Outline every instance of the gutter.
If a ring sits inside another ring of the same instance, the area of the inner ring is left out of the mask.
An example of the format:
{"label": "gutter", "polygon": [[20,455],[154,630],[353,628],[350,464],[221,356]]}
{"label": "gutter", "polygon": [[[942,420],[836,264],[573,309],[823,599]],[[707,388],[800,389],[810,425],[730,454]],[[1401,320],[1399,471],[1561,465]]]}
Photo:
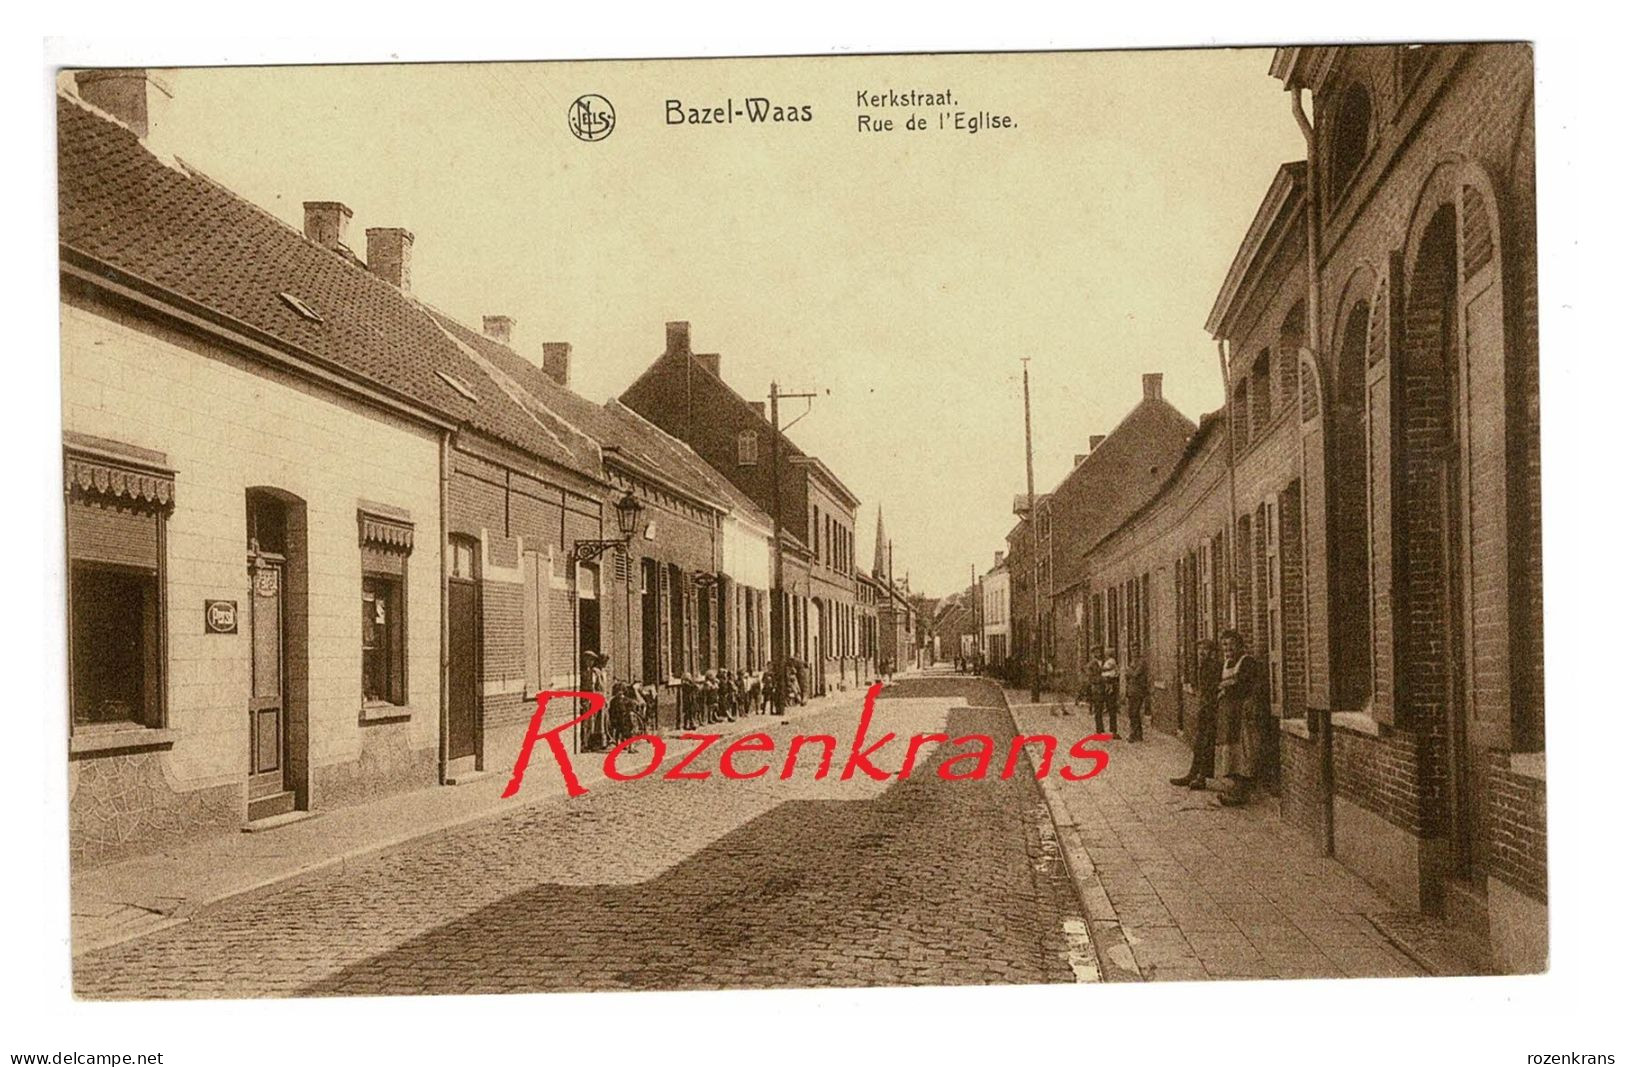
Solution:
{"label": "gutter", "polygon": [[[1321,339],[1320,296],[1320,244],[1318,199],[1319,185],[1314,129],[1303,106],[1302,85],[1291,86],[1291,110],[1306,143],[1306,175],[1305,212],[1308,266],[1307,330],[1309,363],[1315,378],[1322,432],[1322,461],[1328,473],[1331,464],[1325,464],[1326,453],[1331,447],[1330,416],[1325,392],[1322,388],[1318,347]],[[1334,761],[1330,692],[1328,688],[1328,706],[1316,730],[1322,824],[1322,854],[1335,856],[1335,812]],[[1300,515],[1300,535],[1304,542],[1303,620],[1306,628],[1310,621],[1307,545],[1309,525]],[[1300,479],[1306,478],[1308,456],[1299,414]],[[1312,643],[1305,640],[1305,693],[1307,698]],[[1330,478],[1323,475],[1321,481],[1328,513],[1332,513]],[[1300,488],[1300,502],[1305,499]]]}

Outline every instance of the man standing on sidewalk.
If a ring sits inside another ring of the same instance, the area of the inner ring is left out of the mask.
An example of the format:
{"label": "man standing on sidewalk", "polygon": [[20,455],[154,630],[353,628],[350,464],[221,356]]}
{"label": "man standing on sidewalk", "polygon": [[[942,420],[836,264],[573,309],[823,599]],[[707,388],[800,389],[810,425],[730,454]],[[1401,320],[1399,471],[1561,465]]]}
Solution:
{"label": "man standing on sidewalk", "polygon": [[1125,694],[1127,700],[1130,730],[1129,742],[1143,742],[1143,717],[1149,694],[1149,684],[1148,667],[1143,652],[1130,665],[1124,682]]}
{"label": "man standing on sidewalk", "polygon": [[1119,667],[1113,649],[1106,649],[1101,664],[1100,679],[1100,690],[1105,708],[1110,720],[1112,740],[1121,739],[1117,727],[1117,720],[1119,701]]}
{"label": "man standing on sidewalk", "polygon": [[1218,693],[1221,669],[1215,644],[1211,639],[1202,639],[1197,646],[1198,659],[1195,682],[1197,709],[1190,768],[1184,775],[1169,779],[1171,784],[1197,790],[1205,789],[1207,779],[1213,777],[1218,708]]}

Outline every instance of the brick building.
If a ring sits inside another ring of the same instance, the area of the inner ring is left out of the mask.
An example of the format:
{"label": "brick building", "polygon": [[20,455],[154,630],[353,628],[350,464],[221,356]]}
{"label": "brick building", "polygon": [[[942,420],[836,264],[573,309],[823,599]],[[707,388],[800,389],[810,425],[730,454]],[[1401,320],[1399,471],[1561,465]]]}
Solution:
{"label": "brick building", "polygon": [[1307,289],[1311,384],[1303,393],[1308,641],[1305,683],[1309,705],[1332,712],[1332,839],[1339,854],[1396,899],[1442,913],[1487,937],[1502,970],[1543,968],[1546,948],[1545,792],[1532,53],[1523,45],[1284,48],[1271,67],[1289,90],[1314,95],[1307,188],[1317,250]]}
{"label": "brick building", "polygon": [[[859,655],[856,564],[854,532],[858,500],[825,464],[804,452],[779,431],[778,505],[781,509],[788,656],[807,663],[809,696],[860,683],[872,667]],[[688,322],[667,323],[666,349],[622,395],[622,403],[686,445],[770,517],[775,506],[772,454],[774,430],[762,402],[747,401],[722,380],[720,355],[693,352]]]}
{"label": "brick building", "polygon": [[[1113,633],[1107,613],[1115,601],[1102,600],[1098,622],[1089,612],[1089,550],[1159,487],[1179,458],[1194,428],[1189,420],[1162,397],[1160,373],[1142,376],[1142,399],[1108,434],[1092,436],[1089,452],[1075,455],[1072,469],[1051,492],[1038,495],[1033,519],[1028,517],[1024,493],[1014,503],[1018,524],[1007,537],[1012,654],[1029,669],[1033,628],[1033,585],[1038,588],[1038,640],[1048,684],[1076,691],[1088,652],[1088,635]],[[1036,553],[1030,523],[1036,523]]]}

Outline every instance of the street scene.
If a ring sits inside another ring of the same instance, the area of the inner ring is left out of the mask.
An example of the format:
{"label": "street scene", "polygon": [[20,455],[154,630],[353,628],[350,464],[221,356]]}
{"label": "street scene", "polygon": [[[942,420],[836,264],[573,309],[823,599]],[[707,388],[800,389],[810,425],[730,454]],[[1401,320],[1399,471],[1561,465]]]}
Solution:
{"label": "street scene", "polygon": [[87,1001],[1512,975],[1547,969],[1546,803],[1532,49],[1465,43],[1170,52],[61,71],[56,102],[66,603],[65,751],[74,993]]}

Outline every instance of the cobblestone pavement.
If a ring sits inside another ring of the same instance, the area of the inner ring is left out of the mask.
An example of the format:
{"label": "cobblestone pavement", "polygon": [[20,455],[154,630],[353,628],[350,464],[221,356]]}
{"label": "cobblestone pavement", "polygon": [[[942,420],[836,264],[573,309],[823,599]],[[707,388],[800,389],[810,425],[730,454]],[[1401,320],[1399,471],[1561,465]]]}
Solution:
{"label": "cobblestone pavement", "polygon": [[[1051,796],[1060,798],[1079,832],[1093,870],[1084,874],[1107,899],[1092,903],[1086,886],[1084,902],[1099,944],[1111,943],[1112,933],[1097,926],[1118,924],[1136,969],[1150,980],[1409,976],[1424,973],[1373,926],[1367,917],[1392,912],[1394,906],[1335,860],[1319,856],[1273,812],[1271,798],[1261,797],[1243,809],[1219,808],[1213,792],[1194,792],[1167,782],[1188,769],[1189,749],[1177,740],[1151,730],[1145,743],[1110,742],[1108,768],[1093,780],[1071,784],[1051,777]],[[1024,732],[1057,732],[1056,705],[1025,705],[1026,694],[1008,693],[1018,727]]]}
{"label": "cobblestone pavement", "polygon": [[[754,780],[604,783],[582,798],[552,800],[420,840],[272,890],[216,905],[188,923],[76,959],[75,990],[89,998],[508,992],[560,990],[1074,981],[1091,973],[1077,955],[1082,913],[1054,846],[1047,810],[1033,781],[942,782],[933,771],[948,751],[931,750],[905,782],[778,779],[776,773]],[[996,688],[964,679],[899,680],[877,704],[874,732],[986,732],[1003,743],[1011,732],[1006,712],[962,704],[1000,705]],[[762,726],[773,734],[828,732],[849,747],[858,714],[850,707],[801,719],[790,729]],[[895,770],[903,747],[894,742],[875,763]],[[540,750],[532,773],[555,773]]]}

